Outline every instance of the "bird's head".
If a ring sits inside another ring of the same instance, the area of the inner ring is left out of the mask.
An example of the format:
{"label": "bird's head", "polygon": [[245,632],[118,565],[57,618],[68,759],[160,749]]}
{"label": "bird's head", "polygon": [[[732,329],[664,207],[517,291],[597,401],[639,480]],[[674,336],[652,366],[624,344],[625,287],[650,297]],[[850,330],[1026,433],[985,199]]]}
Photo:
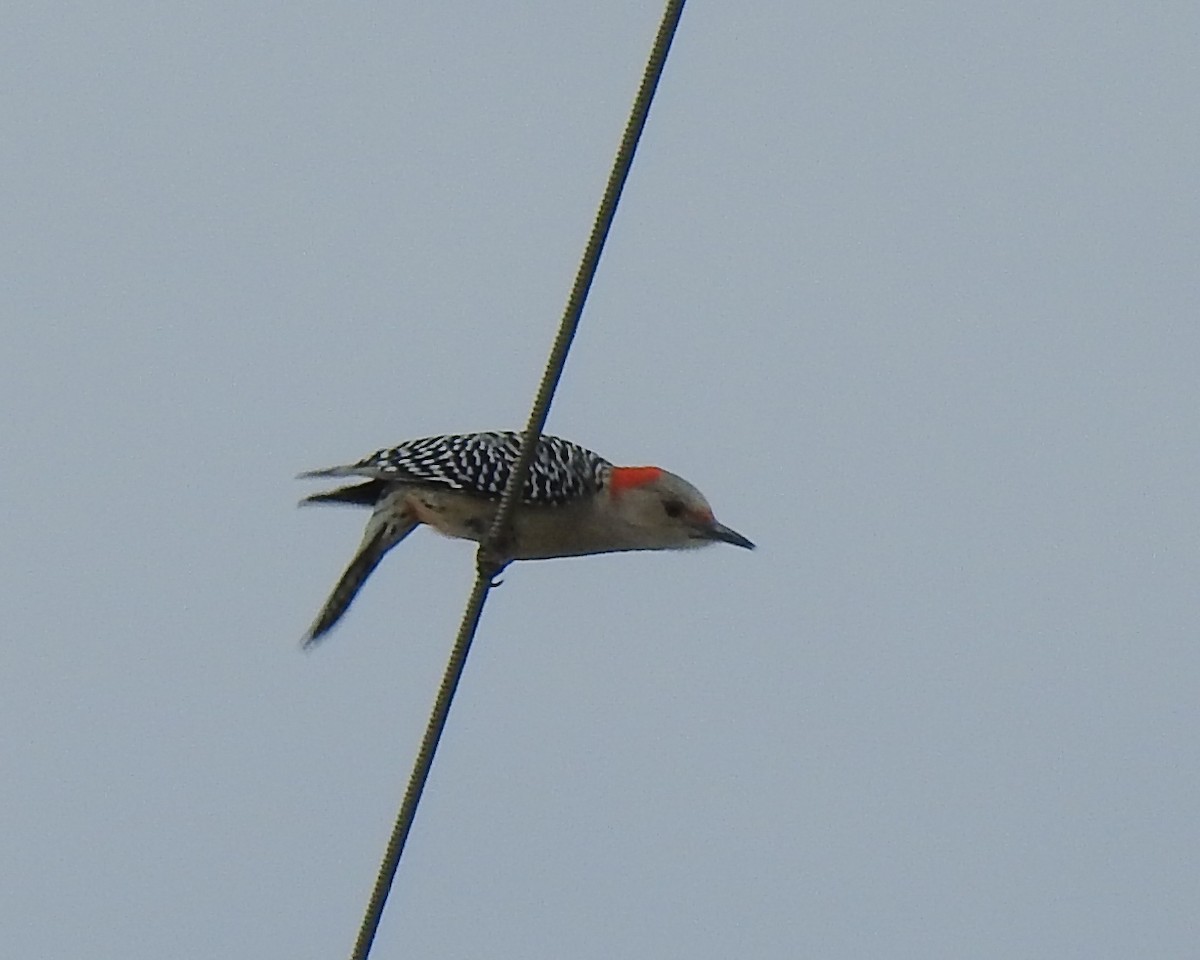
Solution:
{"label": "bird's head", "polygon": [[702,546],[719,541],[754,550],[755,545],[745,537],[717,521],[709,504],[701,492],[683,478],[657,467],[643,466],[639,467],[613,467],[610,478],[611,495],[623,520],[636,531],[648,549],[678,549]]}

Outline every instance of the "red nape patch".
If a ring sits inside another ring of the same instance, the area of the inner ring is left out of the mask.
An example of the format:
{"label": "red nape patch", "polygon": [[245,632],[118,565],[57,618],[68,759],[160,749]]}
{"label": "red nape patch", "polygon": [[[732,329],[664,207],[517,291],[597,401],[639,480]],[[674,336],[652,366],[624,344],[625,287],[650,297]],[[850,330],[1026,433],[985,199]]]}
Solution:
{"label": "red nape patch", "polygon": [[638,466],[636,467],[614,467],[611,472],[611,486],[614,493],[620,492],[654,482],[664,473],[660,468],[651,466]]}

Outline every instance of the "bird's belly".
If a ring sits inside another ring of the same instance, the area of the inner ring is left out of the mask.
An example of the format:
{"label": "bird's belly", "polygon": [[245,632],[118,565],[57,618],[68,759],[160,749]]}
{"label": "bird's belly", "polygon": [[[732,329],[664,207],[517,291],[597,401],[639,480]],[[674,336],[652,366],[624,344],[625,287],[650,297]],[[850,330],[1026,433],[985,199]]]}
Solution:
{"label": "bird's belly", "polygon": [[[586,511],[572,505],[556,506],[534,506],[522,505],[514,513],[513,534],[505,552],[513,559],[545,559],[605,552],[622,548],[593,528]],[[410,505],[418,520],[448,537],[480,542],[485,538],[494,519],[497,505],[494,501],[443,494],[439,491],[423,491],[410,497]]]}
{"label": "bird's belly", "polygon": [[409,498],[409,502],[418,520],[448,537],[471,540],[478,542],[487,534],[495,514],[497,505],[487,500],[444,495],[437,491],[416,493]]}

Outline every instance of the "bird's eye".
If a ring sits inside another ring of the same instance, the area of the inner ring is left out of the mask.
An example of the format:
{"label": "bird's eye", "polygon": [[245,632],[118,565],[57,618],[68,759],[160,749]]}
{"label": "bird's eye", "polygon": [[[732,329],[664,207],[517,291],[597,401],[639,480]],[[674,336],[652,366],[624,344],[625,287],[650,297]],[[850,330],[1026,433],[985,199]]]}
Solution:
{"label": "bird's eye", "polygon": [[677,500],[670,500],[663,503],[664,510],[667,516],[671,518],[678,518],[684,513],[684,507],[683,503]]}

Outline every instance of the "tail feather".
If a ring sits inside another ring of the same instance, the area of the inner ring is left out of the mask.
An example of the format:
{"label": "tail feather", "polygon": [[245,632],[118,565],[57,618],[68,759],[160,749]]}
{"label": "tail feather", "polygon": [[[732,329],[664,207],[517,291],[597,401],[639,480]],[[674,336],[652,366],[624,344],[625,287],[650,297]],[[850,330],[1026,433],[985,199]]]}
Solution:
{"label": "tail feather", "polygon": [[[384,519],[377,514],[368,527],[367,537],[335,586],[322,609],[305,635],[302,644],[305,649],[311,648],[336,624],[349,608],[361,588],[386,554],[416,528],[418,522],[406,514],[397,515]],[[382,520],[373,531],[377,519]]]}
{"label": "tail feather", "polygon": [[301,500],[301,504],[337,503],[361,506],[375,506],[386,492],[387,484],[384,480],[371,480],[366,482],[353,484],[333,490],[310,495]]}
{"label": "tail feather", "polygon": [[297,474],[296,479],[312,479],[345,477],[358,475],[356,469],[355,465],[340,465],[338,466],[307,471]]}

